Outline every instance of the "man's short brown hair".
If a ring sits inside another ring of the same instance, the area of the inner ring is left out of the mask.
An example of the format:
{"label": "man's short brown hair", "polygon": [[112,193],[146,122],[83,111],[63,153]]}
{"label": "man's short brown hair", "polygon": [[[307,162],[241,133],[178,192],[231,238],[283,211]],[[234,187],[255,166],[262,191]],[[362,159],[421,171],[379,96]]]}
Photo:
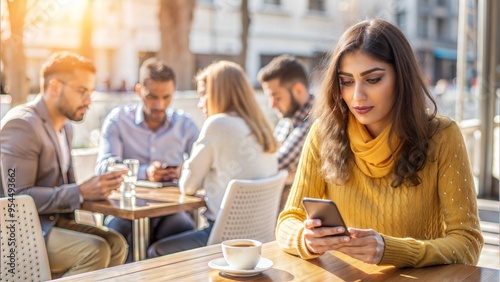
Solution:
{"label": "man's short brown hair", "polygon": [[66,51],[58,52],[52,54],[47,61],[43,64],[41,68],[40,75],[42,90],[46,88],[48,81],[53,75],[58,74],[67,74],[72,75],[76,69],[81,69],[86,70],[94,74],[95,74],[96,70],[95,66],[90,59],[86,58],[75,53],[70,52]]}
{"label": "man's short brown hair", "polygon": [[139,83],[144,86],[146,80],[150,79],[154,81],[161,82],[173,81],[175,85],[175,74],[173,70],[162,61],[154,57],[153,57],[144,61],[140,68],[139,75]]}
{"label": "man's short brown hair", "polygon": [[267,65],[260,70],[258,74],[258,78],[260,83],[267,82],[273,79],[279,79],[280,85],[290,84],[292,83],[299,82],[303,84],[307,87],[308,85],[308,79],[306,71],[304,66],[298,59],[293,56],[287,55],[282,55],[277,57],[276,57]]}

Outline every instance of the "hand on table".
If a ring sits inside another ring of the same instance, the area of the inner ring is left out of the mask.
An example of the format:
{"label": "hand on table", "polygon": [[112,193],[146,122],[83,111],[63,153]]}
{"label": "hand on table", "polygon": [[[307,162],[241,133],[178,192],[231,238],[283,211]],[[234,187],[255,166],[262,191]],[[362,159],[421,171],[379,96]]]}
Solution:
{"label": "hand on table", "polygon": [[383,239],[377,232],[371,229],[366,229],[348,228],[351,237],[345,236],[330,236],[333,235],[340,234],[345,231],[343,227],[321,227],[321,221],[317,219],[308,219],[304,221],[304,230],[303,234],[306,246],[310,252],[321,254],[330,250],[336,250],[366,263],[375,264],[379,263],[381,260],[384,252],[385,246]]}
{"label": "hand on table", "polygon": [[178,167],[172,167],[164,168],[161,162],[157,161],[153,161],[147,168],[146,171],[147,177],[149,181],[161,182],[164,181],[171,181],[178,180],[179,178],[180,172],[180,168]]}
{"label": "hand on table", "polygon": [[119,187],[123,179],[123,175],[124,175],[129,171],[126,169],[118,171],[108,172],[102,175],[94,176],[90,179],[80,185],[79,189],[82,196],[84,200],[102,200],[107,198],[111,192]]}

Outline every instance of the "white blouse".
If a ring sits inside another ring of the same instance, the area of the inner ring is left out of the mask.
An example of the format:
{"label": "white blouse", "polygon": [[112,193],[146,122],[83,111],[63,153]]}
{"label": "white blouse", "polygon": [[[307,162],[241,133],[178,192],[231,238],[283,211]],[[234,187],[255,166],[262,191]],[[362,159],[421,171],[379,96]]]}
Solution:
{"label": "white blouse", "polygon": [[256,140],[249,127],[242,118],[228,114],[217,114],[208,118],[203,125],[199,136],[193,147],[190,158],[184,163],[179,185],[182,194],[192,195],[199,189],[205,189],[207,208],[205,215],[209,220],[215,220],[220,209],[220,205],[229,182],[233,179],[257,179],[272,176],[278,172],[278,162],[276,153],[264,153],[262,147]]}

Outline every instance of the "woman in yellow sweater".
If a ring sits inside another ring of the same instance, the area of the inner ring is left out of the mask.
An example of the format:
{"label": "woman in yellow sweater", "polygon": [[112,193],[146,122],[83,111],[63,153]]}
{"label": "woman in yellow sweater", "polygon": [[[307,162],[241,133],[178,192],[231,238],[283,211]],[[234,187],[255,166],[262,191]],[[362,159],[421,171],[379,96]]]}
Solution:
{"label": "woman in yellow sweater", "polygon": [[[307,259],[315,258],[327,251],[335,250],[368,263],[401,267],[420,267],[432,265],[458,263],[476,265],[483,243],[479,223],[473,178],[464,142],[459,126],[450,119],[436,116],[436,105],[428,91],[409,43],[402,32],[395,26],[383,20],[372,20],[358,23],[344,33],[334,50],[316,106],[317,120],[313,125],[305,143],[293,187],[284,210],[280,215],[277,228],[277,241],[285,251]],[[350,236],[332,236],[343,232],[343,227],[322,227],[319,219],[307,219],[301,203],[303,197],[332,199],[336,203],[347,225]],[[427,100],[434,106],[432,112],[427,109]]]}

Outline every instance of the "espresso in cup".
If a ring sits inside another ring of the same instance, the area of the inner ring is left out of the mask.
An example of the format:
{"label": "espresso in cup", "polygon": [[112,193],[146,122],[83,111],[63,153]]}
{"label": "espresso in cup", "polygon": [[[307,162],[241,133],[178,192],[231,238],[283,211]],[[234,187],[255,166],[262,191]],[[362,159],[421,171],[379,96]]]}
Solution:
{"label": "espresso in cup", "polygon": [[232,240],[228,240],[221,243],[222,252],[226,261],[232,268],[242,270],[250,270],[255,268],[261,258],[261,253],[262,243],[256,240],[244,239],[236,239]]}
{"label": "espresso in cup", "polygon": [[253,247],[256,245],[252,244],[234,244],[230,246],[237,247]]}

